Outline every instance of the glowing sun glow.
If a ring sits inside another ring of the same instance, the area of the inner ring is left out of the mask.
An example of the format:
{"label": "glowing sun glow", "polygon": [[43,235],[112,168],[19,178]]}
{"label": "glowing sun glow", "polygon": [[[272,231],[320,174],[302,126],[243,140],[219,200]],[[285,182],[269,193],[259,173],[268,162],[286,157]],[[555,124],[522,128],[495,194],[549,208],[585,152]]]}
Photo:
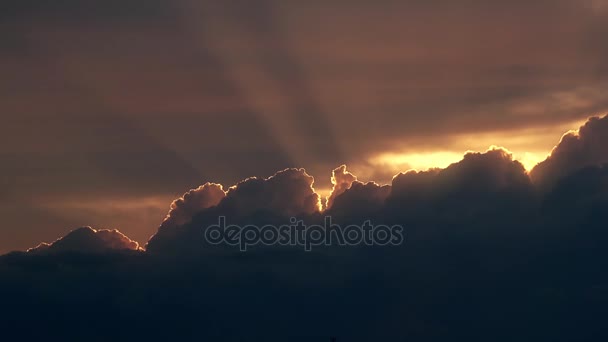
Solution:
{"label": "glowing sun glow", "polygon": [[[403,171],[413,169],[422,171],[434,168],[445,168],[452,164],[460,161],[466,152],[438,151],[437,152],[419,153],[382,153],[368,160],[373,166],[386,167],[399,171]],[[522,153],[513,153],[513,159],[521,162],[525,169],[529,171],[538,163],[546,158],[547,154],[539,153],[526,152]]]}
{"label": "glowing sun glow", "polygon": [[441,152],[418,153],[383,153],[371,159],[370,162],[374,165],[382,166],[397,167],[403,170],[413,169],[422,170],[426,170],[432,168],[444,168],[462,159],[463,153],[450,152],[446,151],[439,151]]}

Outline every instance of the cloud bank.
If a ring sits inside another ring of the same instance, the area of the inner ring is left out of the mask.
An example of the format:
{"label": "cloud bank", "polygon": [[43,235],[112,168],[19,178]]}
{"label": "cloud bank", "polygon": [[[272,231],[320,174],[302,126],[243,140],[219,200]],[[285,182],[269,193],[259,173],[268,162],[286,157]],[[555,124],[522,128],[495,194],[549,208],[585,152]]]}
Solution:
{"label": "cloud bank", "polygon": [[[285,169],[268,178],[253,177],[243,180],[225,191],[221,184],[207,183],[189,191],[172,203],[169,212],[159,228],[159,232],[168,232],[184,227],[207,212],[243,219],[264,213],[286,218],[294,216],[312,216],[323,213],[348,217],[354,217],[374,215],[376,219],[390,220],[394,210],[398,209],[416,216],[425,211],[440,212],[444,210],[452,210],[466,215],[467,211],[477,212],[485,208],[505,208],[509,205],[524,207],[555,191],[558,186],[586,168],[597,168],[608,162],[608,116],[590,118],[579,130],[566,133],[548,157],[527,173],[519,161],[514,160],[510,152],[499,147],[492,147],[484,153],[467,152],[462,160],[443,169],[432,169],[424,171],[411,170],[394,176],[391,184],[382,186],[373,182],[363,183],[343,165],[332,171],[331,180],[333,187],[328,197],[323,200],[314,190],[314,179],[303,169]],[[80,228],[51,244],[43,244],[31,250],[51,250],[78,249],[77,244],[105,246],[110,249],[126,248],[137,249],[136,243],[117,231],[97,230],[86,228]],[[412,208],[421,209],[416,214]]]}
{"label": "cloud bank", "polygon": [[207,183],[189,191],[172,203],[169,213],[147,245],[149,249],[156,252],[170,240],[173,252],[181,250],[187,245],[195,249],[203,249],[200,244],[201,227],[210,224],[220,215],[234,221],[264,224],[264,220],[275,222],[284,221],[291,217],[304,217],[316,223],[322,215],[329,215],[347,221],[370,219],[380,222],[413,222],[458,221],[467,218],[479,219],[494,215],[518,217],[528,215],[536,216],[540,207],[550,202],[547,198],[560,191],[561,182],[573,181],[580,170],[599,167],[608,162],[607,148],[608,144],[608,117],[592,117],[578,130],[565,134],[549,156],[528,173],[519,161],[514,160],[511,152],[499,147],[491,147],[486,153],[470,152],[465,154],[462,160],[446,167],[421,171],[412,170],[394,175],[391,185],[379,185],[373,182],[363,183],[343,165],[333,170],[331,177],[332,189],[327,199],[323,199],[314,191],[314,179],[303,169],[285,169],[268,178],[253,177],[243,180],[225,191],[221,184]]}
{"label": "cloud bank", "polygon": [[[310,341],[336,335],[348,341],[395,339],[442,341],[448,339],[489,339],[503,342],[523,338],[560,341],[601,340],[608,285],[606,273],[608,205],[607,116],[590,119],[577,133],[566,133],[549,157],[529,172],[507,150],[497,147],[465,154],[462,160],[443,169],[411,170],[395,175],[389,185],[362,182],[343,165],[332,171],[333,188],[324,207],[314,188],[314,179],[303,169],[285,169],[267,178],[248,178],[225,190],[221,184],[208,183],[191,190],[172,203],[166,218],[143,251],[137,252],[139,245],[118,231],[79,228],[50,244],[43,244],[24,253],[13,253],[0,257],[1,291],[13,294],[4,301],[3,321],[27,340],[43,336],[94,340],[146,338],[228,340]],[[405,228],[405,243],[399,246],[326,246],[308,253],[291,247],[255,246],[245,254],[230,246],[211,246],[203,240],[204,230],[221,216],[236,224],[282,224],[295,217],[309,224],[320,224],[328,214],[334,223],[345,225],[370,220],[377,224],[399,224]],[[111,327],[99,316],[113,320]]]}

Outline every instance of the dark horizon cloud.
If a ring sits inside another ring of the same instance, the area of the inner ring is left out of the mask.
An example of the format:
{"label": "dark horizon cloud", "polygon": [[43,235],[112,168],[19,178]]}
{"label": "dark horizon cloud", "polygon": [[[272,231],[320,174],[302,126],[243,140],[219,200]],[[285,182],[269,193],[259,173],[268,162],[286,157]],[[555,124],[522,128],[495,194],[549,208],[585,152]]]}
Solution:
{"label": "dark horizon cloud", "polygon": [[132,250],[136,251],[140,249],[139,244],[135,241],[130,240],[128,237],[116,230],[96,230],[89,227],[82,227],[72,231],[65,236],[51,243],[43,243],[28,250],[27,253],[38,254],[65,253],[71,252],[92,253],[105,253],[112,250]]}
{"label": "dark horizon cloud", "polygon": [[[485,152],[470,152],[448,167],[396,174],[390,186],[361,182],[343,165],[333,170],[332,202],[324,211],[310,175],[303,169],[284,169],[267,178],[250,177],[228,188],[210,182],[191,190],[173,202],[167,217],[145,248],[118,231],[82,227],[53,242],[30,250],[0,256],[0,292],[11,294],[4,299],[2,321],[7,323],[5,333],[20,331],[20,338],[31,341],[43,336],[71,340],[131,340],[135,338],[195,340],[323,340],[336,335],[351,342],[382,339],[469,340],[482,337],[501,342],[527,337],[556,341],[602,340],[608,285],[606,269],[608,166],[604,157],[607,116],[590,118],[577,134],[566,134],[551,156],[529,173],[507,150],[496,147]],[[319,246],[310,253],[291,246],[253,246],[246,254],[229,245],[210,245],[203,240],[203,230],[222,216],[233,224],[283,224],[293,215],[309,224],[320,224],[328,214],[334,224],[345,225],[370,220],[376,224],[401,225],[405,228],[405,243],[398,246]]]}

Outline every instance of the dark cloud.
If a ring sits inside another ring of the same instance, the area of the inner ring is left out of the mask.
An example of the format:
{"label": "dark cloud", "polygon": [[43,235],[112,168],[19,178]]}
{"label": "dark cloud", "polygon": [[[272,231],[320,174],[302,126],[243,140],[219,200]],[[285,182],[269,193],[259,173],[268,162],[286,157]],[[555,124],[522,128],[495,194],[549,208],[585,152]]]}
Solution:
{"label": "dark cloud", "polygon": [[[126,253],[120,249],[136,250],[138,244],[117,231],[80,228],[50,245],[43,245],[27,253],[13,253],[0,257],[1,291],[13,294],[4,301],[3,321],[26,340],[43,336],[68,339],[117,340],[139,338],[155,339],[268,340],[320,341],[334,335],[350,341],[386,339],[420,339],[439,341],[451,338],[474,339],[481,336],[504,342],[523,336],[535,336],[543,340],[603,339],[602,321],[608,283],[604,270],[608,235],[605,231],[607,195],[605,166],[570,167],[549,191],[538,191],[521,164],[505,149],[494,148],[482,153],[467,153],[462,160],[443,169],[396,174],[390,187],[360,182],[342,166],[333,171],[333,204],[322,212],[319,197],[313,190],[313,178],[302,169],[285,169],[268,178],[249,178],[224,191],[221,185],[208,183],[190,191],[174,202],[166,219],[143,252]],[[322,223],[324,215],[331,215],[334,224],[350,224],[369,219],[375,223],[399,224],[405,227],[406,241],[401,246],[330,246],[307,252],[291,247],[268,246],[243,253],[229,246],[212,246],[203,242],[202,231],[221,216],[235,224],[282,224],[294,215],[308,223]],[[591,119],[581,132],[594,131],[600,119]],[[105,321],[91,317],[111,317],[115,325],[109,330]]]}
{"label": "dark cloud", "polygon": [[576,131],[566,133],[547,159],[536,166],[531,172],[531,179],[542,187],[549,187],[565,176],[573,173],[588,166],[596,166],[608,163],[608,116],[602,117],[593,117]]}
{"label": "dark cloud", "polygon": [[[378,223],[407,223],[425,230],[427,226],[457,226],[452,233],[458,233],[461,225],[470,225],[474,231],[484,224],[489,226],[498,225],[503,229],[509,225],[522,225],[516,220],[534,220],[543,201],[543,194],[538,192],[522,164],[513,158],[512,153],[502,148],[494,147],[483,153],[468,152],[462,160],[443,169],[432,169],[428,171],[410,171],[396,175],[390,185],[381,186],[373,182],[362,183],[343,165],[333,170],[331,180],[334,186],[328,198],[326,208],[320,206],[319,197],[312,188],[313,179],[302,170],[291,169],[280,172],[267,179],[250,178],[229,189],[226,196],[215,206],[200,210],[197,216],[190,212],[181,228],[161,231],[151,239],[148,248],[156,253],[179,253],[187,250],[194,253],[205,250],[202,234],[202,227],[217,223],[217,217],[223,216],[235,223],[263,225],[269,223],[277,224],[288,223],[288,219],[293,216],[302,217],[310,223],[318,223],[321,216],[330,215],[339,222],[362,222],[368,219]],[[426,230],[425,234],[433,230]]]}
{"label": "dark cloud", "polygon": [[[156,253],[164,253],[168,251],[183,252],[200,252],[203,243],[201,225],[217,224],[219,215],[229,218],[231,222],[240,221],[246,224],[269,224],[278,220],[285,220],[291,217],[312,215],[319,212],[321,208],[320,196],[313,189],[314,178],[307,174],[304,169],[287,169],[279,172],[268,178],[258,178],[254,177],[246,179],[229,188],[223,197],[220,185],[208,184],[185,195],[183,201],[177,200],[173,205],[182,210],[172,210],[167,219],[161,226],[158,232],[148,241],[147,250]],[[198,210],[189,210],[199,205],[199,196],[203,199],[206,207]],[[185,211],[189,214],[184,217],[179,216]],[[179,226],[178,222],[189,223]]]}
{"label": "dark cloud", "polygon": [[266,179],[254,178],[250,178],[243,181],[230,188],[227,193],[226,199],[222,201],[222,205],[234,210],[236,215],[243,216],[247,216],[259,211],[266,211],[275,213],[285,216],[293,216],[305,214],[312,214],[320,209],[320,200],[319,195],[315,193],[313,188],[314,178],[306,173],[304,169],[285,169]]}
{"label": "dark cloud", "polygon": [[344,193],[337,197],[332,205],[324,214],[338,218],[339,221],[361,223],[370,218],[380,219],[379,215],[384,208],[385,202],[391,192],[391,186],[387,185],[382,186],[373,182],[363,183],[356,180]]}
{"label": "dark cloud", "polygon": [[[608,175],[608,164],[597,166],[590,166],[574,171],[555,182],[551,189],[545,189],[548,193],[543,198],[541,210],[551,226],[558,228],[558,234],[577,234],[573,231],[563,231],[563,226],[578,226],[591,227],[590,231],[586,233],[598,240],[591,244],[598,247],[604,243],[606,238],[605,223],[608,219],[605,208],[608,203],[608,191],[607,187]],[[571,236],[572,239],[577,239]]]}
{"label": "dark cloud", "polygon": [[89,227],[82,227],[72,231],[65,236],[51,243],[42,243],[36,247],[29,249],[27,253],[40,254],[55,254],[71,252],[90,253],[102,253],[114,250],[139,250],[139,244],[135,241],[131,240],[126,236],[117,230],[108,230],[106,229],[96,230]]}
{"label": "dark cloud", "polygon": [[347,190],[352,186],[353,182],[357,181],[357,177],[351,173],[346,171],[346,165],[342,165],[332,171],[331,182],[333,186],[330,194],[327,199],[326,207],[331,208],[336,198]]}
{"label": "dark cloud", "polygon": [[356,176],[346,170],[346,165],[343,165],[333,170],[331,180],[333,187],[331,192],[327,199],[327,203],[324,209],[324,214],[337,218],[342,221],[351,221],[361,223],[367,218],[377,217],[391,191],[391,186],[386,185],[381,186],[373,182],[364,183],[357,180]]}
{"label": "dark cloud", "polygon": [[161,229],[168,229],[185,224],[191,221],[192,217],[199,212],[210,207],[216,206],[226,195],[221,184],[206,183],[195,189],[192,189],[186,193],[180,198],[175,200],[171,205],[171,208],[167,216],[161,225]]}
{"label": "dark cloud", "polygon": [[484,153],[474,152],[469,152],[465,154],[462,160],[443,169],[433,169],[421,172],[411,171],[396,175],[393,179],[393,186],[407,193],[407,179],[411,177],[421,177],[421,179],[431,176],[438,178],[433,182],[421,182],[433,188],[431,192],[442,192],[461,191],[465,189],[470,192],[497,191],[510,187],[528,183],[525,170],[520,162],[513,160],[511,152],[499,147],[494,147]]}

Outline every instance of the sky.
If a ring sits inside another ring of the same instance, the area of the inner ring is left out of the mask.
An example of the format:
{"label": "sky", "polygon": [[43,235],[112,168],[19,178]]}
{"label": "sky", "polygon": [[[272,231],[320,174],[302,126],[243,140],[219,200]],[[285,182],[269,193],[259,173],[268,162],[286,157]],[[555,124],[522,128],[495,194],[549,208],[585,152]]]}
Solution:
{"label": "sky", "polygon": [[608,44],[608,0],[507,1],[445,0],[411,1],[272,1],[140,0],[76,1],[11,0],[0,3],[0,216],[0,253],[31,247],[42,241],[51,241],[77,227],[116,228],[141,244],[157,231],[173,200],[207,182],[221,183],[227,188],[250,176],[267,177],[287,167],[304,167],[320,193],[330,193],[332,170],[344,163],[361,180],[390,184],[393,176],[401,171],[447,165],[460,160],[466,151],[485,151],[493,144],[508,149],[528,170],[546,158],[565,132],[578,128],[591,116],[608,112]]}

